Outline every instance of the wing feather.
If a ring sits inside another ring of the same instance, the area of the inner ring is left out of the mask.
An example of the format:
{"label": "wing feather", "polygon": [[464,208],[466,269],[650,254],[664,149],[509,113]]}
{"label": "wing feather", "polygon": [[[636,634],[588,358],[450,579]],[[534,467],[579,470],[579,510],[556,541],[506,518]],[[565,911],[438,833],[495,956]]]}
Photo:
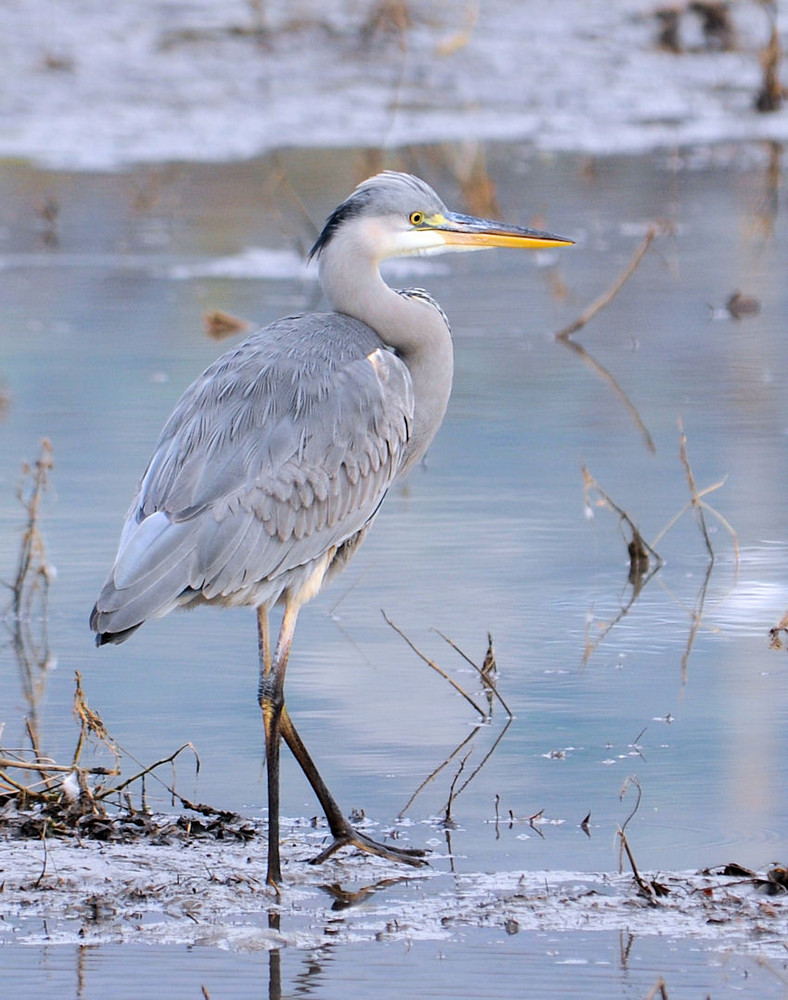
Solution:
{"label": "wing feather", "polygon": [[163,614],[176,604],[198,599],[261,604],[304,578],[303,571],[365,529],[406,458],[414,406],[408,369],[365,324],[338,314],[312,314],[272,324],[217,360],[184,394],[163,430],[128,517],[116,563],[97,604],[93,619],[97,631],[110,634],[137,627],[147,617]]}

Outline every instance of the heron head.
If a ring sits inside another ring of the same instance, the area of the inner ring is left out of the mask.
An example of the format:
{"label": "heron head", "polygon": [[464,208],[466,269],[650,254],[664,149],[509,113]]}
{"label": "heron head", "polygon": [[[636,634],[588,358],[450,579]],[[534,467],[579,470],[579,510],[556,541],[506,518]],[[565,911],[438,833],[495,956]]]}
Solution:
{"label": "heron head", "polygon": [[465,251],[496,247],[539,248],[570,245],[572,240],[549,233],[451,212],[429,185],[413,175],[391,171],[385,171],[362,182],[353,192],[329,217],[318,239],[309,254],[310,259],[319,257],[333,242],[350,236],[378,261],[392,257],[441,253],[449,251]]}

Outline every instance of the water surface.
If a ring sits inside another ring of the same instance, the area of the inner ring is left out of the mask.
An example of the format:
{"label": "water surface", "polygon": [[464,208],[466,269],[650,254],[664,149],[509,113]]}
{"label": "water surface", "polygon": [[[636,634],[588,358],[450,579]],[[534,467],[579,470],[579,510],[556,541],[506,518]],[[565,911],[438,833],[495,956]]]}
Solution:
{"label": "water surface", "polygon": [[[483,703],[472,670],[432,631],[439,628],[480,663],[489,631],[495,639],[501,693],[516,716],[492,755],[453,804],[450,834],[437,824],[462,758],[469,777],[504,729],[501,708],[408,807],[404,837],[439,854],[434,866],[464,872],[528,869],[613,870],[618,864],[616,830],[636,803],[633,788],[620,800],[626,778],[637,776],[643,799],[627,830],[641,869],[678,870],[735,861],[759,869],[786,855],[786,659],[768,644],[768,631],[788,607],[786,561],[786,237],[769,180],[769,147],[728,148],[724,157],[538,158],[516,146],[487,150],[503,216],[572,235],[578,246],[548,257],[502,252],[446,257],[392,271],[392,282],[427,286],[451,316],[456,344],[456,378],[449,412],[424,466],[393,491],[354,564],[301,615],[288,676],[289,708],[339,801],[388,826],[422,783],[473,730],[475,712],[385,624],[380,609]],[[48,628],[52,658],[39,711],[43,745],[57,759],[70,759],[77,736],[70,708],[75,669],[112,735],[128,755],[149,763],[190,740],[199,750],[201,771],[181,762],[176,781],[184,795],[253,815],[264,815],[265,798],[256,679],[254,615],[205,609],[151,623],[120,648],[94,650],[86,616],[113,557],[122,518],[160,427],[183,389],[223,348],[202,335],[202,312],[219,308],[261,323],[320,304],[318,288],[294,261],[313,233],[262,160],[230,166],[188,166],[86,176],[4,165],[0,171],[1,376],[10,403],[0,427],[0,565],[7,580],[14,570],[23,516],[14,494],[22,460],[35,458],[42,436],[52,439],[55,466],[41,524],[57,577],[51,591]],[[666,563],[631,605],[626,544],[613,512],[585,504],[582,465],[652,540],[685,507],[690,494],[679,454],[679,419],[698,489],[723,484],[706,498],[736,532],[708,514],[714,564],[689,511],[655,546]],[[284,154],[278,162],[316,224],[367,170],[362,153]],[[552,335],[619,275],[653,219],[671,223],[617,297],[576,338],[625,391],[654,442],[654,453],[609,381]],[[12,646],[0,648],[5,745],[24,743],[23,702]],[[385,164],[420,172],[454,206],[464,205],[439,149],[407,150]],[[290,817],[312,817],[317,808],[295,765],[285,757],[282,810]],[[738,321],[717,315],[735,290],[758,298],[761,312]],[[46,233],[35,213],[46,196],[61,205],[56,234]],[[269,247],[252,276],[232,259],[251,247]],[[168,795],[148,785],[152,805],[167,809]],[[669,970],[688,958],[661,957]],[[579,826],[590,812],[589,837]]]}

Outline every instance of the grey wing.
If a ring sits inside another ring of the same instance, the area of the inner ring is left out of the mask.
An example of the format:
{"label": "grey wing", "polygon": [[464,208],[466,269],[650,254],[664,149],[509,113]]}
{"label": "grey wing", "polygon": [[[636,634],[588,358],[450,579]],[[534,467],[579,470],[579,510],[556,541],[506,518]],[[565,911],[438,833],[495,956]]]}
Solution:
{"label": "grey wing", "polygon": [[287,589],[298,589],[322,560],[363,531],[375,513],[404,460],[414,411],[410,376],[404,363],[386,349],[368,326],[332,314],[284,321],[219,359],[185,394],[165,427],[126,520],[116,560],[90,620],[101,641],[120,641],[149,617],[160,617],[180,604],[195,600],[234,604],[272,603]]}

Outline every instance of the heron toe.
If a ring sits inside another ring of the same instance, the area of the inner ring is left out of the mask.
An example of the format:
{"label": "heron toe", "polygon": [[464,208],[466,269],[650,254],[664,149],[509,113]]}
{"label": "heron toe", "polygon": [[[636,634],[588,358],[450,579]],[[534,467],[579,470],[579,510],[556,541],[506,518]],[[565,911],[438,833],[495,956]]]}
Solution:
{"label": "heron toe", "polygon": [[359,850],[394,862],[407,864],[413,867],[420,867],[428,865],[426,858],[427,851],[421,849],[393,847],[379,843],[356,830],[348,824],[346,830],[335,836],[333,842],[316,856],[310,860],[310,864],[319,865],[344,847],[354,847]]}

